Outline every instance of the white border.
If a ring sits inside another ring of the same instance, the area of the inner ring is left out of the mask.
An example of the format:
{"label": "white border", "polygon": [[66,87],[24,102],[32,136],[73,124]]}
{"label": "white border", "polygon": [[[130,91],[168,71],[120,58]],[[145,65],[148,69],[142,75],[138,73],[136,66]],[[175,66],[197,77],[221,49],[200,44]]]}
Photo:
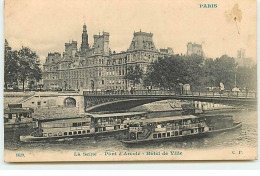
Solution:
{"label": "white border", "polygon": [[[170,162],[150,163],[152,162],[138,163],[117,163],[109,162],[105,164],[88,162],[88,163],[81,162],[71,163],[58,163],[26,163],[12,164],[4,162],[4,143],[3,145],[4,137],[4,128],[3,120],[0,120],[0,170],[76,170],[115,170],[144,170],[151,169],[168,170],[172,169],[177,170],[194,170],[201,169],[205,170],[218,169],[230,170],[239,169],[260,169],[260,161],[234,161],[230,162],[220,161],[203,161],[201,162],[197,161],[195,162],[189,161],[175,162],[177,161]],[[4,20],[3,18],[4,14],[2,13],[4,9],[4,0],[0,0],[0,40],[1,44],[0,53],[0,82],[0,103],[2,107],[3,107],[3,103],[4,67],[4,53]],[[260,21],[259,10],[257,16],[257,25],[259,28]],[[259,150],[259,137],[260,131],[258,127],[258,152]],[[257,58],[259,58],[260,47],[258,44],[257,49],[258,53]],[[260,41],[259,31],[257,33],[257,41]],[[0,113],[3,117],[3,108],[0,107]],[[257,6],[260,7],[260,0],[257,0]],[[259,65],[258,63],[258,77],[260,76]],[[172,175],[180,174],[181,173],[168,173]],[[260,84],[258,81],[258,91],[259,93]],[[37,175],[44,175],[41,173],[37,172]],[[208,174],[212,175],[215,172],[211,172]],[[82,175],[90,174],[89,172],[84,174]],[[17,174],[22,175],[19,171]],[[50,175],[54,175],[53,171]],[[194,175],[194,171],[190,174]],[[258,103],[258,110],[260,106]],[[124,175],[127,173],[120,173]],[[108,175],[105,172],[104,175]],[[6,175],[5,173],[0,175]],[[92,173],[93,175],[96,173]],[[146,175],[148,174],[142,173]],[[15,173],[12,174],[15,175]]]}

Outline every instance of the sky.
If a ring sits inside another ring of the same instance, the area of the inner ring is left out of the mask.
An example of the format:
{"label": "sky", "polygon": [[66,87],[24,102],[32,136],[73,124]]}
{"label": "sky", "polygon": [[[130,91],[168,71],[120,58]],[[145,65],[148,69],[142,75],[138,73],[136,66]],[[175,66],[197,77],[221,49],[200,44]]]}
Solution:
{"label": "sky", "polygon": [[[204,0],[111,0],[6,0],[4,12],[5,37],[13,49],[18,49],[22,46],[28,46],[38,54],[42,63],[44,62],[46,57],[49,52],[64,52],[64,43],[72,40],[76,40],[79,48],[81,43],[82,25],[86,22],[89,38],[89,44],[93,45],[93,35],[101,33],[104,31],[110,33],[110,47],[112,51],[125,51],[129,48],[133,35],[134,31],[152,32],[155,45],[157,49],[161,48],[172,47],[175,53],[186,54],[186,46],[188,42],[195,42],[201,44],[206,56],[213,58],[219,57],[224,54],[235,57],[238,49],[242,48],[246,50],[246,57],[251,57],[256,61],[256,4],[255,0],[212,0],[210,1]],[[217,4],[217,8],[200,8],[200,4]]]}

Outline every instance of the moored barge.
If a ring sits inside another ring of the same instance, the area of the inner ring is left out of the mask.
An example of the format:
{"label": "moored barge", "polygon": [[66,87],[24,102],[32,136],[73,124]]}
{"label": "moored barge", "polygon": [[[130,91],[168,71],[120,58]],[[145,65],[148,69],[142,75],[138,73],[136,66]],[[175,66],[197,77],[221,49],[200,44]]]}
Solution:
{"label": "moored barge", "polygon": [[38,126],[37,130],[29,135],[25,136],[20,136],[20,141],[24,142],[45,141],[53,141],[61,139],[72,138],[80,138],[85,137],[116,132],[127,130],[128,128],[127,124],[124,123],[125,120],[142,119],[146,118],[146,113],[142,112],[133,112],[131,113],[124,113],[102,114],[85,114],[81,116],[77,117],[66,118],[60,119],[61,118],[53,119],[41,119],[37,121]]}
{"label": "moored barge", "polygon": [[133,144],[149,142],[153,142],[171,140],[183,140],[187,138],[201,137],[222,132],[236,129],[241,127],[243,123],[239,122],[237,123],[233,121],[233,116],[229,115],[216,115],[212,116],[206,115],[199,116],[189,115],[183,116],[176,116],[170,117],[156,118],[141,120],[131,120],[126,122],[129,126],[129,131],[127,137],[120,142],[127,144]]}

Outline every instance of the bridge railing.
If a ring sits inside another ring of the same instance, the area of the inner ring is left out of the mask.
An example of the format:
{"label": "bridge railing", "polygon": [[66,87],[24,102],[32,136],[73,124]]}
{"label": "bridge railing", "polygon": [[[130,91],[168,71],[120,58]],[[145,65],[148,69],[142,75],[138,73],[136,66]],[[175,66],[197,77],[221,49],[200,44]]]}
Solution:
{"label": "bridge railing", "polygon": [[219,98],[217,97],[230,98],[257,98],[257,92],[245,92],[239,91],[241,92],[224,91],[220,92],[221,91],[185,91],[181,93],[173,91],[167,90],[136,90],[132,91],[124,90],[112,90],[106,91],[102,90],[94,91],[83,91],[83,95],[85,96],[92,95],[108,96],[109,95],[130,95],[128,96],[134,95],[132,96],[145,95],[150,96],[154,95],[163,96],[167,96],[171,95],[172,96],[199,97],[214,97]]}

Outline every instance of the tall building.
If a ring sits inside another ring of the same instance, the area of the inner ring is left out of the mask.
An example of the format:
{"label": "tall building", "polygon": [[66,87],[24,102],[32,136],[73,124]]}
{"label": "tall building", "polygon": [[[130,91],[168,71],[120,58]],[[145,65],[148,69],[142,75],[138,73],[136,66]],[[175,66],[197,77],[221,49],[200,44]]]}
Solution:
{"label": "tall building", "polygon": [[84,53],[85,52],[87,52],[90,48],[89,49],[88,37],[86,24],[84,24],[83,27],[82,37],[82,41],[80,51]]}
{"label": "tall building", "polygon": [[[118,90],[129,89],[132,85],[132,83],[125,80],[124,77],[127,72],[127,68],[131,65],[138,65],[146,74],[148,65],[152,62],[157,60],[160,57],[173,54],[173,50],[169,48],[158,51],[155,46],[153,40],[153,34],[140,31],[138,32],[134,32],[132,42],[127,50],[119,53],[113,52],[112,54],[109,44],[109,33],[107,32],[93,36],[94,40],[92,47],[89,46],[88,39],[87,28],[85,24],[83,28],[81,48],[78,50],[76,41],[72,41],[68,43],[65,43],[65,50],[62,57],[60,53],[49,53],[44,64],[43,79],[44,89],[54,89],[73,90],[77,89],[98,90]],[[138,88],[143,88],[141,84],[135,86]]]}
{"label": "tall building", "polygon": [[185,54],[189,55],[196,54],[204,57],[204,53],[202,47],[202,45],[200,44],[193,43],[189,42],[187,45],[187,53]]}
{"label": "tall building", "polygon": [[238,66],[243,67],[251,67],[255,64],[253,58],[247,57],[246,57],[245,53],[245,49],[240,48],[242,49],[237,50],[237,56],[236,61],[238,65]]}

